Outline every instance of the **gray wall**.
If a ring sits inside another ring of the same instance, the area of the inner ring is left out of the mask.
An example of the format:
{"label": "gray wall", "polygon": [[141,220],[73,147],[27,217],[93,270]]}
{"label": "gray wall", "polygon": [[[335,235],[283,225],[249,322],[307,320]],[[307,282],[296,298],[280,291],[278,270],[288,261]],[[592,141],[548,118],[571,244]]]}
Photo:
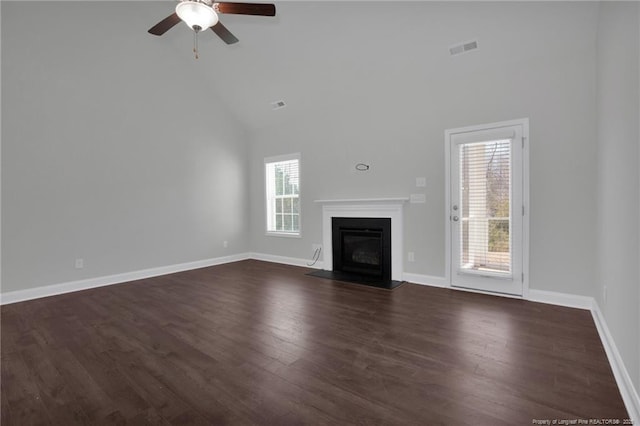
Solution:
{"label": "gray wall", "polygon": [[[427,204],[406,204],[405,252],[415,251],[417,262],[406,262],[404,271],[438,277],[444,275],[444,129],[529,116],[531,125],[531,288],[596,297],[637,388],[640,383],[639,204],[640,199],[638,97],[639,48],[638,3],[461,3],[401,2],[390,9],[383,3],[370,3],[365,14],[359,2],[281,4],[282,16],[265,24],[226,17],[246,38],[242,44],[195,61],[190,56],[189,33],[176,31],[160,39],[151,38],[144,30],[166,14],[166,3],[147,2],[2,2],[2,292],[252,251],[298,258],[311,256],[311,243],[321,243],[321,208],[312,200],[331,198],[396,197],[424,191]],[[297,239],[264,236],[263,157],[292,152],[302,152],[303,236]],[[474,38],[480,41],[480,50],[450,59],[447,47]],[[262,107],[282,95],[290,105],[277,116]],[[373,165],[369,173],[354,172],[353,165],[362,161]],[[415,177],[427,177],[427,188],[415,188]],[[201,40],[208,50],[218,46],[213,38]],[[74,269],[75,258],[84,258],[85,269]],[[380,31],[392,21],[394,31]],[[268,39],[266,45],[258,43],[261,33]]]}
{"label": "gray wall", "polygon": [[[596,50],[597,4],[585,3],[512,3],[450,4],[400,3],[394,11],[403,10],[406,25],[412,25],[410,34],[394,40],[393,33],[379,32],[375,18],[357,21],[359,44],[350,50],[317,39],[306,40],[313,54],[296,78],[306,75],[303,104],[290,106],[291,121],[255,130],[251,136],[251,244],[254,251],[290,257],[311,257],[311,244],[321,242],[321,207],[312,201],[316,199],[345,198],[395,197],[425,192],[427,204],[407,204],[405,216],[405,272],[443,277],[445,273],[444,196],[444,129],[525,117],[530,117],[531,201],[531,288],[590,296],[594,290],[596,201],[594,197],[596,157]],[[303,238],[291,239],[264,236],[263,157],[297,151],[302,153]],[[447,46],[476,37],[481,49],[459,57],[449,58]],[[335,4],[331,14],[355,20],[358,16],[348,6]],[[355,162],[370,162],[373,168],[367,173],[353,172]],[[415,177],[427,177],[427,188],[415,188]],[[408,251],[415,251],[416,263],[406,262]],[[312,69],[325,69],[325,73],[312,73]]]}
{"label": "gray wall", "polygon": [[[246,135],[237,123],[199,82],[204,80],[197,62],[191,57],[177,57],[166,43],[158,43],[139,25],[151,16],[143,7],[126,11],[120,2],[22,3],[2,2],[2,292],[11,291],[222,256],[247,251],[246,214],[247,204]],[[75,258],[84,258],[84,269],[74,269]],[[223,249],[223,240],[229,240],[229,248]],[[101,16],[89,21],[86,16]]]}
{"label": "gray wall", "polygon": [[[601,4],[598,31],[597,91],[598,111],[598,218],[597,222],[598,242],[598,277],[594,296],[602,310],[614,339],[636,388],[640,390],[640,341],[639,337],[640,327],[640,277],[637,264],[640,258],[639,239],[640,211],[638,158],[640,141],[639,128],[639,91],[640,69],[639,64],[640,44],[638,3],[613,3],[605,2]],[[606,286],[606,301],[604,294]]]}

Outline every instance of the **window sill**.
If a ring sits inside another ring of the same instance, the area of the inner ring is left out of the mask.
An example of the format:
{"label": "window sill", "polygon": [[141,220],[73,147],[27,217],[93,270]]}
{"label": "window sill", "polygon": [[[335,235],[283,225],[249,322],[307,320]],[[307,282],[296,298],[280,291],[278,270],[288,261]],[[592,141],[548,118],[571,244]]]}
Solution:
{"label": "window sill", "polygon": [[291,238],[302,238],[300,233],[295,234],[293,233],[272,232],[266,232],[265,235],[268,236],[278,237]]}

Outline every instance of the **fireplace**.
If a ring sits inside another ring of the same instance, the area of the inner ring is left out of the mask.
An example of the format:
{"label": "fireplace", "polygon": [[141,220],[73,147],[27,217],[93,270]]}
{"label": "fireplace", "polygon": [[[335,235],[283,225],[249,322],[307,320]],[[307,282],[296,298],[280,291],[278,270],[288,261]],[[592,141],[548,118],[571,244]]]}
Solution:
{"label": "fireplace", "polygon": [[332,217],[332,247],[333,271],[351,274],[356,278],[363,278],[368,281],[378,281],[383,284],[391,281],[391,218]]}
{"label": "fireplace", "polygon": [[[317,204],[322,204],[322,228],[323,258],[322,269],[309,273],[309,275],[335,280],[368,285],[391,290],[403,283],[403,204],[410,200],[406,198],[378,198],[376,199],[343,199],[315,200]],[[343,236],[337,236],[333,231],[334,218],[340,221],[347,220]],[[342,252],[336,259],[334,248],[342,245],[344,238],[348,249],[352,253],[344,258]],[[382,243],[382,254],[378,255],[371,253],[379,248]],[[368,222],[371,218],[375,222]]]}

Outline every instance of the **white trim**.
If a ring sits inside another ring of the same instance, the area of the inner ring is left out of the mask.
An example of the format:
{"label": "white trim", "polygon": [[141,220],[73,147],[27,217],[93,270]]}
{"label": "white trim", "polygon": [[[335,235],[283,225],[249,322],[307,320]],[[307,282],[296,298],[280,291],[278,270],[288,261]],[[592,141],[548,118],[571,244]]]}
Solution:
{"label": "white trim", "polygon": [[313,262],[311,261],[313,260],[274,255],[263,253],[253,253],[249,253],[250,259],[268,262],[283,264],[287,265],[303,267],[317,269],[323,269],[323,262],[321,261],[316,262],[313,266],[308,265]]}
{"label": "white trim", "polygon": [[568,294],[541,290],[530,289],[528,299],[530,301],[574,308],[591,310],[593,304],[593,298],[586,296]]}
{"label": "white trim", "polygon": [[[454,134],[458,134],[516,126],[522,126],[523,147],[522,152],[522,201],[524,208],[524,214],[522,218],[522,290],[521,298],[529,299],[529,276],[530,236],[530,155],[529,118],[522,118],[507,121],[476,125],[452,129],[446,129],[444,133],[445,151],[445,264],[445,280],[451,288],[452,281],[451,268],[452,263],[451,254],[451,223],[450,219],[451,197],[450,193],[451,179],[451,154],[450,150],[451,138]],[[495,295],[504,295],[499,292]]]}
{"label": "white trim", "polygon": [[264,164],[276,162],[280,162],[292,160],[296,160],[294,159],[300,160],[301,158],[301,153],[299,152],[294,152],[296,153],[285,154],[267,157],[264,158]]}
{"label": "white trim", "polygon": [[332,203],[323,205],[322,214],[322,224],[323,246],[324,252],[329,254],[324,257],[324,269],[331,271],[333,269],[332,248],[332,217],[391,218],[391,280],[403,281],[403,252],[404,248],[403,241],[403,203],[393,200],[388,199],[383,202],[373,203],[369,201],[357,202],[350,204],[334,204]]}
{"label": "white trim", "polygon": [[508,127],[522,125],[526,125],[528,131],[528,118],[522,118],[520,119],[516,119],[505,121],[490,123],[486,124],[474,125],[452,129],[445,130],[445,134],[456,133],[464,133],[475,132],[481,130],[487,130],[498,129],[504,127]]}
{"label": "white trim", "polygon": [[267,231],[266,233],[265,231],[265,236],[274,237],[295,238],[302,238],[302,235],[299,233],[288,233],[276,231],[271,232]]}
{"label": "white trim", "polygon": [[604,317],[597,303],[594,299],[591,310],[594,321],[606,353],[624,403],[630,418],[637,425],[640,421],[640,398],[635,388],[607,325]]}
{"label": "white trim", "polygon": [[444,148],[445,158],[445,201],[444,205],[445,215],[445,274],[444,278],[449,287],[451,287],[451,222],[451,193],[450,189],[451,183],[451,153],[450,144],[451,130],[445,130],[445,144]]}
{"label": "white trim", "polygon": [[432,276],[405,272],[403,275],[403,280],[410,283],[429,286],[433,287],[444,288],[449,288],[449,285],[444,277]]}
{"label": "white trim", "polygon": [[522,235],[522,257],[523,261],[522,266],[522,286],[522,297],[527,299],[530,293],[529,282],[529,267],[530,245],[530,155],[529,157],[530,147],[529,118],[525,118],[516,121],[522,124],[523,147],[522,150],[522,199],[523,206]]}
{"label": "white trim", "polygon": [[62,283],[38,287],[29,289],[0,293],[0,305],[15,303],[30,300],[94,288],[111,285],[180,272],[239,261],[249,259],[250,255],[246,253],[202,260],[129,272]]}
{"label": "white trim", "polygon": [[491,296],[497,296],[505,298],[512,299],[523,300],[522,296],[512,294],[504,293],[500,293],[493,291],[488,291],[470,288],[460,287],[451,286],[450,289],[456,291],[466,292],[486,295]]}
{"label": "white trim", "polygon": [[396,203],[400,202],[401,203],[408,202],[410,199],[407,197],[398,197],[394,198],[382,198],[360,199],[332,199],[318,200],[314,200],[315,203],[321,203],[325,204],[334,203]]}
{"label": "white trim", "polygon": [[[263,169],[263,175],[264,179],[263,186],[264,194],[263,205],[265,209],[264,214],[265,236],[285,237],[294,238],[302,238],[302,225],[303,217],[302,206],[303,202],[302,189],[302,161],[300,152],[267,157],[264,158]],[[269,220],[270,220],[268,196],[269,191],[268,186],[267,168],[268,164],[287,161],[291,161],[296,159],[298,163],[298,231],[290,233],[269,230]]]}

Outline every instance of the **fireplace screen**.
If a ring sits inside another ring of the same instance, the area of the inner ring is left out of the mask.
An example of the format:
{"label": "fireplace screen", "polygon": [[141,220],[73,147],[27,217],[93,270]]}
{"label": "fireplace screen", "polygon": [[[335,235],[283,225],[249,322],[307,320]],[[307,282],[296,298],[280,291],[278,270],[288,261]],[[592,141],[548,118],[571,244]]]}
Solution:
{"label": "fireplace screen", "polygon": [[382,279],[390,279],[391,248],[390,233],[390,219],[382,218],[333,218],[333,266],[336,271],[348,272],[375,277]]}
{"label": "fireplace screen", "polygon": [[382,255],[382,233],[378,231],[362,231],[342,230],[341,233],[342,246],[343,270],[351,270],[355,272],[368,273],[378,275],[380,274]]}

